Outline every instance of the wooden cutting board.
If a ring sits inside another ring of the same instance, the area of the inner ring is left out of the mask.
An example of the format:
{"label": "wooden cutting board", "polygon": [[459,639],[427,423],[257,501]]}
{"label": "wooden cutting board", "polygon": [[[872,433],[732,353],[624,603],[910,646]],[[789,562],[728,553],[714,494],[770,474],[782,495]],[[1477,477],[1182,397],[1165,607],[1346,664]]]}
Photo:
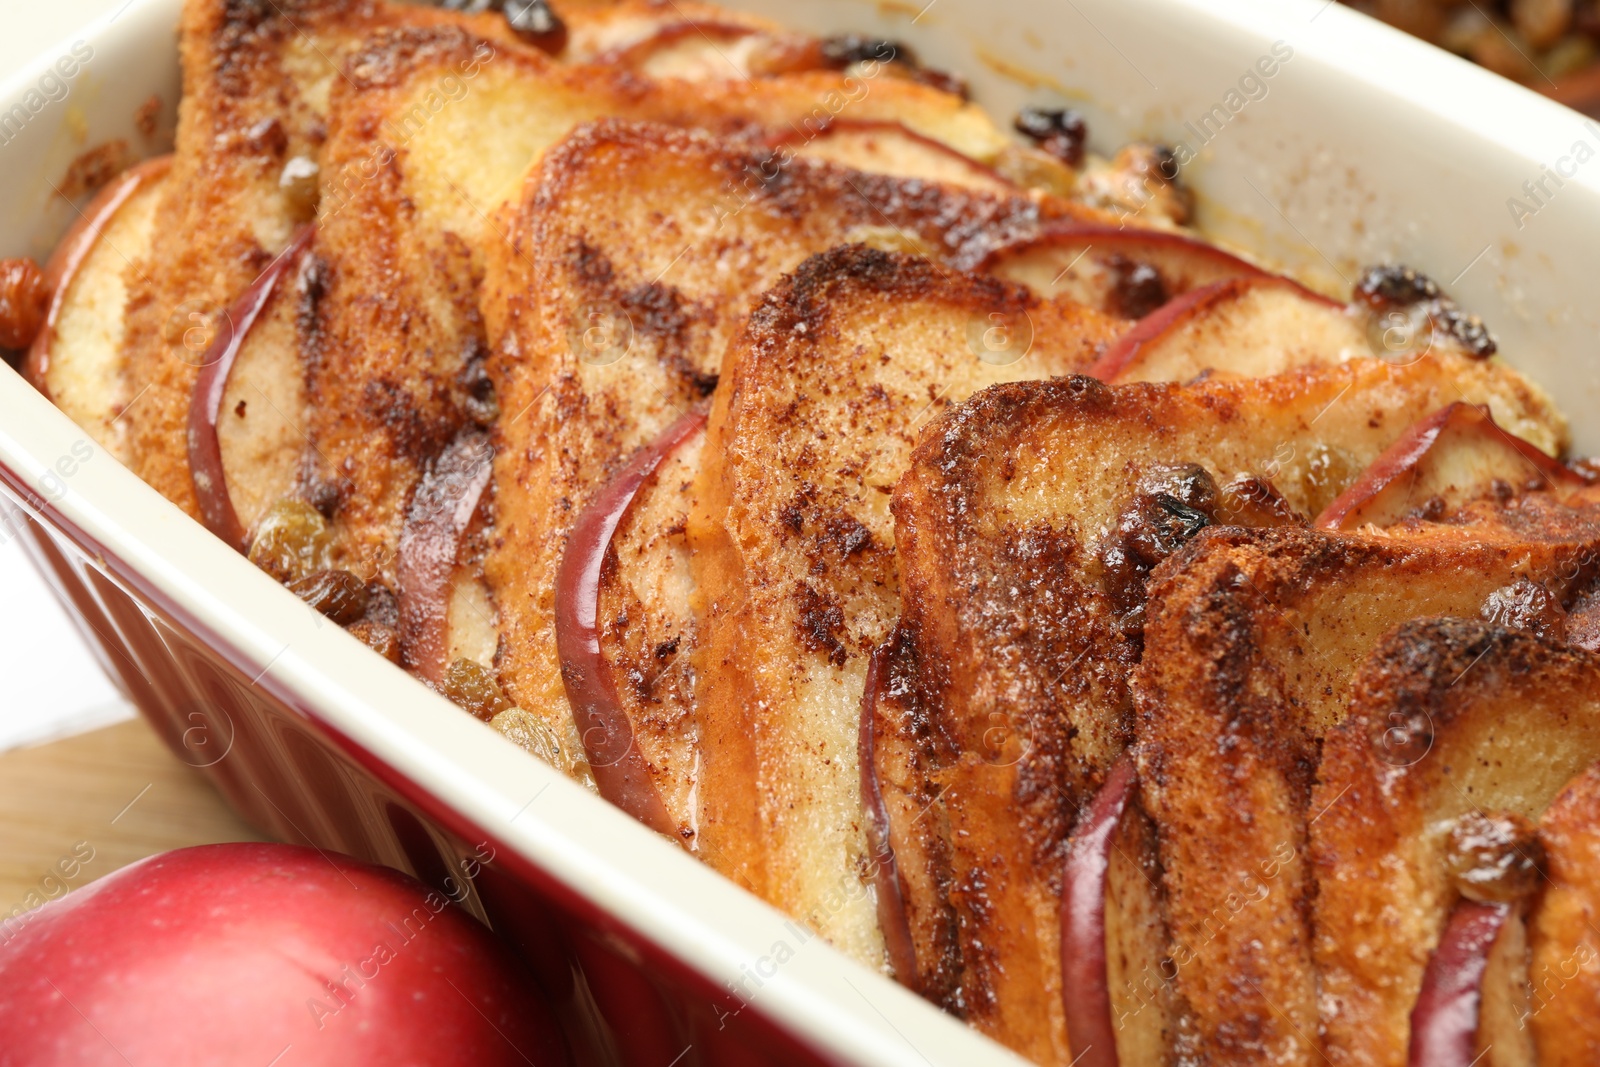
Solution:
{"label": "wooden cutting board", "polygon": [[229,809],[200,773],[177,760],[143,721],[137,719],[57,742],[0,754],[0,921],[79,887],[139,859],[174,848],[205,843],[266,840]]}

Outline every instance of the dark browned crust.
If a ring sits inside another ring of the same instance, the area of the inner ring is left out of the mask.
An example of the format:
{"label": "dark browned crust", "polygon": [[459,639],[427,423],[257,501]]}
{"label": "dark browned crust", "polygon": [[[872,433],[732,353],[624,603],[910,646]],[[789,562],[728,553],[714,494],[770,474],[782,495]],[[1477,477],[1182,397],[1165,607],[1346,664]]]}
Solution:
{"label": "dark browned crust", "polygon": [[[949,270],[928,260],[854,245],[815,255],[765,295],[728,351],[718,405],[713,411],[691,537],[699,598],[712,609],[698,635],[696,713],[702,725],[702,844],[782,905],[803,915],[821,908],[805,872],[863,856],[853,746],[825,722],[848,722],[862,691],[865,658],[887,638],[899,608],[894,534],[884,497],[904,469],[926,418],[992,382],[1081,369],[1116,329],[1113,320],[1082,308],[1044,303],[1014,284]],[[1004,366],[985,362],[971,345],[972,324],[1032,322],[1033,347],[1024,359]],[[837,716],[807,711],[804,703],[833,699],[838,694]],[[724,768],[756,767],[755,783]],[[839,856],[816,855],[822,836]]]}
{"label": "dark browned crust", "polygon": [[1208,531],[1157,570],[1149,590],[1144,658],[1135,676],[1141,766],[1150,810],[1159,827],[1179,992],[1188,1004],[1200,1051],[1223,1062],[1313,1062],[1317,1012],[1309,927],[1313,883],[1304,854],[1311,788],[1323,733],[1343,717],[1352,671],[1389,629],[1419,615],[1475,615],[1486,596],[1522,573],[1553,582],[1600,546],[1600,507],[1540,500],[1502,512],[1488,505],[1464,509],[1457,524],[1408,523],[1388,536],[1339,536],[1293,529]]}
{"label": "dark browned crust", "polygon": [[1316,900],[1315,949],[1324,1013],[1325,1053],[1334,1064],[1401,1065],[1410,1039],[1408,1015],[1456,895],[1445,868],[1441,828],[1465,813],[1511,814],[1536,820],[1566,782],[1600,756],[1600,657],[1533,633],[1466,618],[1432,618],[1409,621],[1382,639],[1351,682],[1350,716],[1326,737],[1312,808],[1311,856],[1319,889]]}
{"label": "dark browned crust", "polygon": [[145,264],[130,269],[127,356],[129,440],[133,467],[146,481],[194,516],[198,512],[188,468],[184,426],[200,353],[185,347],[184,339],[199,323],[213,328],[226,306],[287,243],[297,217],[277,178],[285,161],[297,156],[319,159],[327,123],[307,95],[308,88],[284,61],[289,48],[300,49],[328,65],[327,77],[347,46],[371,31],[391,25],[463,23],[488,34],[503,33],[503,18],[468,18],[430,8],[365,0],[196,0],[186,5],[179,35],[185,77],[171,181],[157,214],[155,243]]}
{"label": "dark browned crust", "polygon": [[[1458,387],[1495,390],[1506,385],[1488,377],[1468,386],[1463,363],[1454,359],[1397,369],[1361,359],[1337,367],[1305,368],[1270,379],[1109,386],[1085,377],[991,387],[926,431],[894,500],[904,619],[919,645],[924,698],[956,762],[940,771],[953,837],[954,897],[963,927],[963,999],[970,1018],[1014,1047],[1039,1041],[1045,1013],[1009,1015],[1013,984],[1048,984],[1053,964],[1019,963],[1055,951],[1034,916],[1055,896],[1060,852],[1075,815],[1132,734],[1128,678],[1138,660],[1141,597],[1120,610],[1102,565],[1103,535],[1153,466],[1201,460],[1219,486],[1267,470],[1278,478],[1282,509],[1242,507],[1223,496],[1219,521],[1282,524],[1283,512],[1313,514],[1408,424],[1456,396]],[[1338,457],[1315,477],[1277,468],[1284,453]],[[1225,633],[1188,654],[1211,663]],[[1300,796],[1307,791],[1309,770],[1299,770]],[[1193,771],[1202,787],[1210,771]]]}
{"label": "dark browned crust", "polygon": [[[506,630],[502,671],[515,700],[563,719],[565,704],[549,630],[548,580],[572,515],[627,454],[707,393],[717,377],[724,345],[753,296],[809,255],[843,243],[857,227],[897,227],[953,263],[974,259],[994,240],[1033,228],[1042,216],[1077,210],[1061,202],[983,195],[855,172],[798,157],[775,169],[770,149],[736,146],[661,126],[605,121],[581,127],[547,154],[502,223],[511,240],[491,246],[483,305],[494,344],[489,366],[503,415],[496,478],[499,525],[487,568]],[[582,362],[572,343],[578,311],[597,307],[626,314],[633,322],[633,347],[615,375]],[[735,269],[715,275],[717,262]]]}
{"label": "dark browned crust", "polygon": [[412,86],[493,63],[533,79],[546,74],[554,65],[536,49],[486,40],[454,25],[378,29],[351,53],[332,94],[318,249],[324,288],[306,344],[308,423],[313,447],[308,455],[307,478],[337,495],[332,514],[341,535],[341,565],[365,576],[393,581],[395,556],[408,500],[428,464],[463,428],[489,426],[497,413],[484,366],[488,347],[477,298],[483,269],[479,235],[445,230],[417,206],[405,179],[408,156],[401,127]]}

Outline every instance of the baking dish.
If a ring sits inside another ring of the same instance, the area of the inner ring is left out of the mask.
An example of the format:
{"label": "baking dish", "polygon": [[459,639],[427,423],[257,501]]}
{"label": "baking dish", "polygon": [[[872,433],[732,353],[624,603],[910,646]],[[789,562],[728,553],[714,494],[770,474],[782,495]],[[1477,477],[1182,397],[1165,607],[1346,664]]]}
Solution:
{"label": "baking dish", "polygon": [[[268,833],[398,865],[451,893],[522,947],[565,1013],[583,1060],[637,1063],[1006,1063],[1016,1058],[861,967],[370,655],[122,469],[16,375],[0,371],[0,483],[21,508],[0,533],[19,530],[122,686],[183,758],[208,773],[231,803]],[[1587,169],[1600,135],[1572,112],[1333,4],[1179,0],[1015,0],[999,7],[970,0],[937,0],[922,9],[821,0],[797,11],[754,0],[740,5],[815,32],[867,31],[907,40],[932,64],[968,73],[978,100],[1004,116],[1024,102],[1066,98],[1085,111],[1100,145],[1149,134],[1174,144],[1211,232],[1338,289],[1361,263],[1397,258],[1430,272],[1499,331],[1504,351],[1575,413],[1578,450],[1600,448],[1600,423],[1582,420],[1600,396],[1600,375],[1585,353],[1599,313],[1579,297],[1600,246],[1600,183]],[[82,148],[119,137],[141,146],[133,112],[153,94],[176,101],[175,0],[137,0],[0,84],[0,253],[41,255],[72,216],[51,185]],[[79,60],[70,79],[55,64],[67,54]]]}

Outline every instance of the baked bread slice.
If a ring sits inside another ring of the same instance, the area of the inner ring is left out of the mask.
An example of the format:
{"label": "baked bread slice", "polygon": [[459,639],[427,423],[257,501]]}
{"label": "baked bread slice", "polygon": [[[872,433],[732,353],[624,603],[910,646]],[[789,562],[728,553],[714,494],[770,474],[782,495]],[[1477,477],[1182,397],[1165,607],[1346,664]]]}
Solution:
{"label": "baked bread slice", "polygon": [[[774,151],[764,165],[770,170],[830,139],[819,125],[835,109],[892,125],[912,147],[876,158],[882,169],[924,177],[930,160],[993,152],[1006,140],[975,107],[928,86],[887,78],[873,85],[828,71],[753,80],[653,81],[607,68],[563,65],[531,49],[487,41],[454,26],[382,29],[349,55],[347,74],[333,89],[316,250],[325,267],[309,361],[311,470],[336,501],[342,567],[394,583],[400,532],[411,493],[430,463],[457,434],[492,424],[497,408],[483,365],[487,342],[477,303],[487,245],[510,239],[504,224],[490,219],[542,153],[582,122],[605,117],[650,120],[765,144],[769,128],[811,131],[804,141]],[[734,211],[739,188],[713,194]]]}
{"label": "baked bread slice", "polygon": [[[1014,285],[949,270],[927,260],[850,245],[812,258],[765,295],[729,348],[711,417],[688,535],[700,625],[695,644],[695,710],[700,734],[699,849],[707,860],[863,961],[881,966],[885,955],[872,896],[862,881],[868,864],[856,750],[867,660],[888,635],[900,608],[889,492],[906,466],[919,431],[948,406],[991,384],[1075,372],[1088,364],[1119,327],[1116,321],[1071,304],[1043,302]],[[1010,344],[985,347],[985,337],[1008,331]]]}
{"label": "baked bread slice", "polygon": [[188,0],[179,30],[184,83],[172,172],[158,208],[148,262],[155,267],[129,274],[125,363],[129,453],[135,473],[193,516],[201,515],[188,464],[185,427],[201,356],[228,306],[289,243],[297,225],[309,220],[315,204],[315,176],[326,128],[328,95],[344,49],[376,29],[393,25],[462,24],[491,39],[510,35],[499,15],[464,16],[424,6],[384,4],[376,0],[295,0],[243,5],[217,0]]}
{"label": "baked bread slice", "polygon": [[[1529,831],[1569,780],[1600,759],[1600,658],[1552,638],[1469,618],[1410,621],[1382,639],[1351,680],[1348,717],[1325,737],[1311,802],[1310,859],[1316,888],[1313,931],[1324,1053],[1334,1064],[1404,1065],[1414,1009],[1427,961],[1463,891],[1475,898],[1521,903],[1540,886],[1530,841],[1520,843],[1528,863],[1514,855],[1466,861],[1460,841],[1476,819],[1517,817]],[[1571,941],[1570,906],[1547,896],[1540,915],[1555,939]],[[1548,957],[1551,938],[1540,932],[1540,946]],[[1509,1052],[1512,1035],[1498,1043]]]}
{"label": "baked bread slice", "polygon": [[[1600,766],[1591,766],[1566,786],[1540,819],[1539,838],[1545,857],[1543,894],[1528,920],[1528,981],[1531,987],[1522,1021],[1531,1032],[1540,1067],[1576,1067],[1594,1062],[1600,1051],[1600,936],[1595,930],[1596,886],[1600,886]],[[1592,708],[1596,689],[1593,681],[1582,699]]]}
{"label": "baked bread slice", "polygon": [[1297,370],[1274,378],[1109,386],[1086,377],[1002,386],[981,393],[927,430],[894,497],[903,618],[916,643],[927,712],[952,750],[936,772],[951,830],[954,905],[962,921],[963,1004],[974,1024],[1039,1062],[1068,1062],[1061,1012],[1058,935],[1059,858],[1078,812],[1132,736],[1128,676],[1138,661],[1146,574],[1160,559],[1210,522],[1255,526],[1305,523],[1413,422],[1460,394],[1518,396],[1521,378],[1507,369],[1449,356],[1395,368],[1375,358]]}
{"label": "baked bread slice", "polygon": [[1563,499],[1536,491],[1504,507],[1490,501],[1463,508],[1442,524],[1409,519],[1390,530],[1337,535],[1299,529],[1207,531],[1157,570],[1149,588],[1144,655],[1134,679],[1141,776],[1146,802],[1158,829],[1177,987],[1201,1052],[1226,1062],[1314,1063],[1318,1013],[1309,919],[1314,884],[1305,854],[1308,824],[1322,816],[1309,806],[1319,747],[1326,733],[1344,719],[1354,671],[1389,631],[1409,620],[1434,615],[1520,617],[1502,606],[1520,601],[1521,582],[1559,600],[1600,546],[1600,506],[1589,493]]}
{"label": "baked bread slice", "polygon": [[490,243],[483,305],[491,341],[490,370],[501,412],[495,467],[496,531],[485,566],[505,636],[499,665],[513,701],[544,716],[576,745],[554,641],[553,579],[569,527],[588,501],[631,454],[714,390],[727,341],[757,295],[811,254],[864,238],[928,248],[948,268],[976,261],[991,244],[1079,210],[1059,200],[990,195],[862,173],[802,158],[773,169],[771,153],[665,127],[609,121],[585,126],[545,155],[502,225],[510,240]]}

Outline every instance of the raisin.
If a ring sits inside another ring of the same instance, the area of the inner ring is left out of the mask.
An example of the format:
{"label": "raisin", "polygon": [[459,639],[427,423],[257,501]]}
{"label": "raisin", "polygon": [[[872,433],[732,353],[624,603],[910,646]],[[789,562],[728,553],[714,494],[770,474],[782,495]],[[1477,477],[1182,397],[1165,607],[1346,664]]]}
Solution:
{"label": "raisin", "polygon": [[495,715],[491,721],[493,728],[532,755],[557,768],[570,773],[571,763],[563,749],[559,736],[547,723],[521,708],[512,707]]}
{"label": "raisin", "polygon": [[548,5],[546,0],[439,0],[443,9],[473,15],[494,11],[503,14],[509,27],[523,41],[551,55],[559,55],[565,48],[569,37],[567,25]]}
{"label": "raisin", "polygon": [[400,661],[400,644],[398,632],[394,627],[369,620],[362,620],[350,626],[347,631],[390,662],[398,665]]}
{"label": "raisin", "polygon": [[1472,811],[1458,819],[1451,832],[1447,854],[1447,869],[1458,890],[1467,899],[1484,902],[1513,902],[1526,897],[1537,889],[1544,861],[1544,853],[1534,824],[1524,817],[1513,813],[1488,814]]}
{"label": "raisin", "polygon": [[1397,264],[1385,264],[1366,268],[1361,274],[1355,286],[1355,298],[1374,311],[1387,310],[1438,299],[1442,295],[1439,286],[1429,277],[1409,267]]}
{"label": "raisin", "polygon": [[565,50],[569,35],[567,25],[548,5],[544,0],[505,0],[503,9],[508,25],[521,40],[551,55],[559,55]]}
{"label": "raisin", "polygon": [[1462,311],[1431,278],[1411,268],[1400,265],[1381,265],[1367,268],[1362,273],[1354,289],[1354,300],[1376,315],[1403,309],[1418,309],[1426,314],[1429,330],[1436,336],[1441,333],[1453,338],[1468,354],[1483,360],[1494,355],[1498,348],[1497,340],[1478,316]]}
{"label": "raisin", "polygon": [[332,545],[332,538],[326,519],[311,505],[301,500],[286,497],[274,505],[260,523],[248,553],[250,561],[282,583],[287,584],[312,573],[328,569]]}
{"label": "raisin", "polygon": [[1014,122],[1015,128],[1033,141],[1041,150],[1075,168],[1082,166],[1087,136],[1087,125],[1081,114],[1072,109],[1048,109],[1030,106],[1021,109]]}
{"label": "raisin", "polygon": [[438,687],[439,691],[450,700],[484,722],[488,722],[501,712],[508,710],[513,706],[498,684],[491,671],[474,661],[459,657],[451,663]]}
{"label": "raisin", "polygon": [[913,80],[943,92],[956,96],[965,101],[970,99],[970,86],[964,77],[955,73],[931,68],[917,67]]}
{"label": "raisin", "polygon": [[341,626],[351,624],[365,617],[368,599],[367,583],[357,576],[346,570],[319,570],[289,582],[288,588],[310,606]]}
{"label": "raisin", "polygon": [[1480,359],[1487,359],[1498,351],[1497,339],[1477,315],[1466,313],[1453,306],[1443,306],[1435,316],[1435,322],[1451,335],[1473,356]]}
{"label": "raisin", "polygon": [[870,60],[885,62],[895,61],[915,67],[919,64],[914,54],[907,46],[899,42],[855,34],[845,34],[821,40],[819,47],[822,59],[826,65],[835,69],[843,69],[853,64]]}
{"label": "raisin", "polygon": [[1566,612],[1559,600],[1543,585],[1522,576],[1514,582],[1491,593],[1484,602],[1480,610],[1482,618],[1498,626],[1528,631],[1556,641],[1565,640]]}
{"label": "raisin", "polygon": [[1111,295],[1111,305],[1114,312],[1124,318],[1131,319],[1142,318],[1168,301],[1168,293],[1164,280],[1157,269],[1148,264],[1131,261],[1115,253],[1108,261],[1114,280]]}
{"label": "raisin", "polygon": [[0,259],[0,348],[20,350],[28,348],[44,324],[50,293],[42,271],[30,258]]}
{"label": "raisin", "polygon": [[1213,523],[1222,497],[1211,474],[1197,464],[1154,468],[1141,481],[1139,490],[1117,517],[1115,530],[1099,549],[1105,587],[1124,634],[1135,641],[1142,633],[1145,584],[1150,571]]}

